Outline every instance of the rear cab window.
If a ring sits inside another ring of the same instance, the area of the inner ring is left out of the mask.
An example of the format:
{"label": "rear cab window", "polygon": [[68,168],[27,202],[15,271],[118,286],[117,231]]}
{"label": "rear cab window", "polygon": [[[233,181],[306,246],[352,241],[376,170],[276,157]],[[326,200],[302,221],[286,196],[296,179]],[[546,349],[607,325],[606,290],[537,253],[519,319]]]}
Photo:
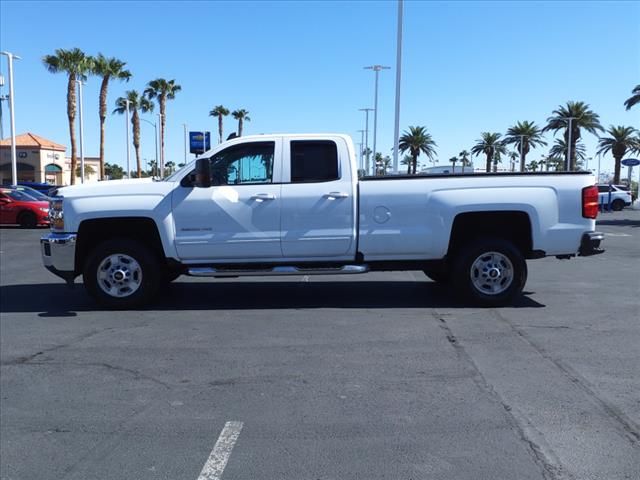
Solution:
{"label": "rear cab window", "polygon": [[291,183],[312,183],[329,182],[340,179],[340,172],[338,158],[337,146],[334,141],[326,140],[294,140],[290,142],[291,153],[290,160]]}

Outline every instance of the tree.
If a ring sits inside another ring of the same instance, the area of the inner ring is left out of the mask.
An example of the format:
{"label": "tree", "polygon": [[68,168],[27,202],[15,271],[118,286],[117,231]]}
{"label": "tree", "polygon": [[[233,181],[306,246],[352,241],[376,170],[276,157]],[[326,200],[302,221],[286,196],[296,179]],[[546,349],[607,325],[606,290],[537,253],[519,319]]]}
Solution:
{"label": "tree", "polygon": [[452,173],[455,173],[455,165],[459,160],[458,158],[454,156],[449,159],[449,162],[452,163],[453,167],[452,169]]}
{"label": "tree", "polygon": [[552,116],[547,119],[547,124],[542,131],[552,130],[554,134],[559,130],[564,129],[564,139],[565,143],[569,143],[569,124],[571,124],[571,158],[567,162],[571,171],[575,170],[577,156],[575,147],[581,137],[581,128],[592,134],[597,136],[597,132],[604,130],[599,121],[599,115],[592,111],[587,103],[579,101],[570,101],[564,106],[560,106],[552,112]]}
{"label": "tree", "polygon": [[405,131],[399,140],[399,149],[402,153],[409,151],[412,160],[408,167],[408,174],[416,174],[418,157],[422,152],[430,159],[434,158],[436,153],[435,150],[436,144],[431,135],[427,131],[425,126],[409,126],[409,132]]}
{"label": "tree", "polygon": [[175,83],[174,79],[168,81],[163,78],[158,78],[149,82],[146,89],[144,91],[144,96],[150,100],[157,99],[160,111],[160,135],[161,139],[160,160],[160,164],[164,165],[164,146],[166,115],[166,104],[167,100],[174,100],[177,92],[181,91],[181,86]]}
{"label": "tree", "polygon": [[506,148],[501,140],[500,142],[501,134],[498,133],[482,132],[481,137],[471,149],[471,153],[476,155],[485,154],[486,156],[486,172],[490,172],[492,160],[495,162],[494,171],[497,170],[497,162],[500,160],[498,155],[506,153]]}
{"label": "tree", "polygon": [[105,175],[110,179],[122,179],[124,175],[124,169],[120,166],[116,164],[113,164],[105,163]]}
{"label": "tree", "polygon": [[218,123],[219,143],[222,143],[223,135],[223,117],[229,115],[229,110],[222,105],[218,105],[213,109],[209,112],[209,116],[218,117]]}
{"label": "tree", "polygon": [[630,108],[639,103],[640,103],[640,84],[634,87],[632,91],[632,96],[625,101],[624,104],[626,108],[626,110],[630,110]]}
{"label": "tree", "polygon": [[458,154],[462,167],[462,173],[464,173],[465,167],[471,166],[471,157],[470,153],[465,150],[463,150]]}
{"label": "tree", "polygon": [[[518,152],[511,150],[513,151],[509,151],[507,154],[510,160],[511,166],[511,167],[510,171],[513,172],[514,170],[515,162],[516,160],[519,156]],[[522,164],[521,167],[521,171],[523,171],[522,168]]]}
{"label": "tree", "polygon": [[[566,141],[560,138],[557,138],[554,143],[549,152],[549,157],[564,157],[565,161],[567,157],[567,145]],[[574,157],[574,167],[577,166],[578,162],[584,160],[585,156],[586,149],[582,143],[577,143],[572,149],[572,157]],[[563,161],[562,165],[556,167],[556,171],[565,171],[565,165]]]}
{"label": "tree", "polygon": [[116,107],[112,113],[122,114],[126,112],[127,108],[127,100],[129,103],[129,110],[132,114],[131,118],[133,137],[133,143],[136,155],[137,167],[137,177],[142,178],[142,169],[140,153],[140,119],[139,112],[144,113],[153,111],[154,105],[148,98],[134,90],[125,92],[126,97],[119,97],[116,101]]}
{"label": "tree", "polygon": [[533,160],[527,166],[527,171],[529,171],[536,172],[538,168],[539,164],[537,161]]}
{"label": "tree", "polygon": [[76,141],[75,132],[76,100],[76,80],[86,81],[86,74],[89,70],[92,64],[92,59],[81,50],[76,48],[70,50],[56,49],[54,55],[46,55],[43,59],[44,65],[50,73],[58,73],[62,72],[68,74],[67,97],[67,113],[71,147],[71,167],[70,184],[75,184],[75,173],[77,166]]}
{"label": "tree", "polygon": [[640,143],[636,135],[637,131],[634,127],[616,126],[611,125],[609,129],[605,132],[611,136],[599,138],[597,155],[602,155],[611,152],[615,161],[614,176],[613,183],[618,184],[620,180],[621,161],[627,151],[640,152]]}
{"label": "tree", "polygon": [[[90,165],[85,165],[85,169],[84,167],[85,173],[85,179],[89,178],[92,174],[96,173],[92,166]],[[81,171],[82,169],[80,164],[76,169],[75,173],[76,177],[81,177],[82,175]]]}
{"label": "tree", "polygon": [[243,130],[243,125],[244,121],[251,121],[251,119],[248,115],[249,113],[247,110],[243,109],[239,109],[232,112],[232,115],[234,119],[238,120],[238,136],[242,136]]}
{"label": "tree", "polygon": [[105,133],[105,122],[107,114],[107,98],[109,81],[112,79],[123,80],[128,82],[131,77],[131,71],[124,69],[126,63],[115,58],[107,58],[100,53],[92,62],[91,73],[102,78],[99,96],[100,143],[99,151],[100,165],[100,179],[103,180],[105,174],[104,155]]}
{"label": "tree", "polygon": [[518,121],[516,124],[508,129],[504,141],[505,144],[514,144],[518,152],[522,153],[520,160],[520,171],[524,171],[526,156],[529,152],[531,148],[535,148],[538,146],[546,146],[547,144],[542,137],[543,131],[534,122],[526,121],[522,122]]}

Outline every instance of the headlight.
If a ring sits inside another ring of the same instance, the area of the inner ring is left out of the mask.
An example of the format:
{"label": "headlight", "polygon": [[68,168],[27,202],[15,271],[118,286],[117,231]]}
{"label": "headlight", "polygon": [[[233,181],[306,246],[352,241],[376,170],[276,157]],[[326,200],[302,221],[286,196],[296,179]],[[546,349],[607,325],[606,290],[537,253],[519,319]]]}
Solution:
{"label": "headlight", "polygon": [[39,210],[45,213],[49,213],[49,209],[47,208],[41,207],[43,208],[39,208]]}
{"label": "headlight", "polygon": [[64,231],[63,199],[62,197],[55,197],[50,200],[49,217],[51,230],[58,231]]}

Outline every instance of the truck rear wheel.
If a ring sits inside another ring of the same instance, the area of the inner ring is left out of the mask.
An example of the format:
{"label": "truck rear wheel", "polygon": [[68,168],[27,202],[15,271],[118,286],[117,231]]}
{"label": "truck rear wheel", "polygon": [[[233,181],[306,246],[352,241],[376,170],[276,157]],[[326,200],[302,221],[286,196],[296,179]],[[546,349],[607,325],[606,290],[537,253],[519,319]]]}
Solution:
{"label": "truck rear wheel", "polygon": [[468,244],[460,249],[453,270],[453,278],[456,290],[473,303],[480,306],[505,306],[511,304],[515,298],[521,294],[527,279],[527,265],[522,253],[511,242],[497,238],[484,238]]}
{"label": "truck rear wheel", "polygon": [[85,264],[83,275],[84,284],[90,294],[103,306],[118,309],[139,307],[149,302],[157,291],[162,277],[160,263],[154,254],[142,244],[136,241],[127,239],[113,239],[104,242],[96,247],[90,254]]}

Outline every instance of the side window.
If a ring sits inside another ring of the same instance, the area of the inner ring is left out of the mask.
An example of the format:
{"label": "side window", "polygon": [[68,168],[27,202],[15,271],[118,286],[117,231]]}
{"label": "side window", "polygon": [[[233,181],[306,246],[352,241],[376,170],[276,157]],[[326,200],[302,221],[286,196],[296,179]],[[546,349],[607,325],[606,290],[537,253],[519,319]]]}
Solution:
{"label": "side window", "polygon": [[272,183],[273,175],[274,154],[275,142],[254,142],[230,147],[218,153],[211,158],[211,172],[213,185],[231,185]]}
{"label": "side window", "polygon": [[303,183],[326,182],[339,179],[337,147],[334,141],[291,141],[291,183]]}
{"label": "side window", "polygon": [[608,193],[609,189],[609,186],[600,186],[602,185],[598,186],[598,191],[601,193]]}

